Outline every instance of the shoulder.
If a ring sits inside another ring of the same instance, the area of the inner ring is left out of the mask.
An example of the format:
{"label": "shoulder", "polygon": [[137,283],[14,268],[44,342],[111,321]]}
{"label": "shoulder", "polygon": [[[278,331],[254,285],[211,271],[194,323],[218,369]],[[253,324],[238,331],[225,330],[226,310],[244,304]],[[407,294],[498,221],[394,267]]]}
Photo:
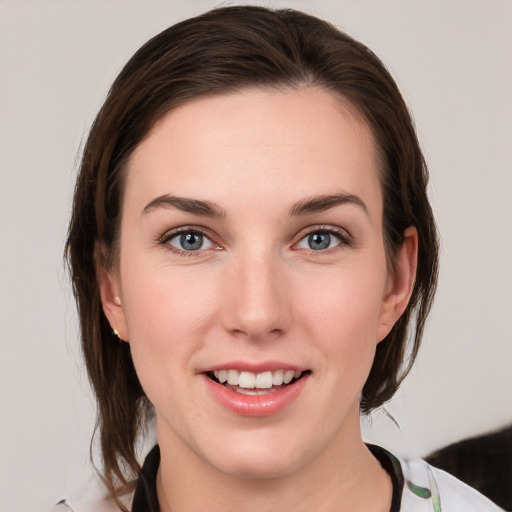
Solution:
{"label": "shoulder", "polygon": [[502,512],[501,508],[494,504],[488,499],[477,491],[451,475],[430,465],[422,459],[398,459],[403,472],[404,483],[401,512],[419,512],[424,510],[431,512]]}
{"label": "shoulder", "polygon": [[[98,477],[94,477],[89,480],[78,492],[69,497],[63,498],[51,508],[48,512],[121,512],[113,499],[109,497],[105,488]],[[132,498],[132,494],[122,499],[123,503],[129,510]]]}

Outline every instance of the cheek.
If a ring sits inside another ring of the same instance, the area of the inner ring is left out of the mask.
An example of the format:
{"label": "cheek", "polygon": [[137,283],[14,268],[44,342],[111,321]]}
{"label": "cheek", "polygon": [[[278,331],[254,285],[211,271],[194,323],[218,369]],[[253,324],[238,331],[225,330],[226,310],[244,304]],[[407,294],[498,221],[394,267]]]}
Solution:
{"label": "cheek", "polygon": [[[359,273],[355,267],[323,277],[318,275],[303,287],[298,294],[302,297],[299,317],[303,319],[303,327],[308,331],[307,336],[317,347],[324,360],[322,367],[329,368],[329,378],[332,384],[342,385],[346,389],[353,389],[355,393],[364,384],[373,362],[376,346],[383,292],[385,284],[385,272],[381,271],[384,266],[376,264],[377,271],[370,271],[364,266]],[[311,289],[316,292],[311,295]]]}
{"label": "cheek", "polygon": [[302,318],[311,320],[311,325],[323,332],[327,331],[334,335],[338,332],[341,336],[351,334],[349,338],[355,341],[369,335],[374,340],[379,317],[385,283],[384,272],[372,270],[368,266],[364,266],[359,270],[353,267],[330,272],[313,274],[303,282],[297,294],[302,304]]}
{"label": "cheek", "polygon": [[129,258],[124,266],[121,281],[123,285],[123,294],[126,298],[127,306],[127,319],[132,337],[138,333],[139,327],[143,327],[145,333],[164,331],[171,325],[174,332],[185,327],[190,323],[197,324],[197,318],[202,316],[205,312],[211,310],[211,306],[215,296],[214,290],[217,279],[213,272],[200,269],[193,265],[171,266],[160,258],[155,258],[157,262],[152,262],[150,258],[143,259]]}
{"label": "cheek", "polygon": [[[160,266],[143,270],[133,261],[125,266],[123,285],[123,299],[133,359],[143,387],[150,388],[160,382],[178,381],[178,368],[182,374],[188,370],[191,357],[201,346],[210,327],[215,309],[215,286],[213,278],[193,271],[191,267],[177,270]],[[151,389],[146,389],[147,393],[151,395]]]}

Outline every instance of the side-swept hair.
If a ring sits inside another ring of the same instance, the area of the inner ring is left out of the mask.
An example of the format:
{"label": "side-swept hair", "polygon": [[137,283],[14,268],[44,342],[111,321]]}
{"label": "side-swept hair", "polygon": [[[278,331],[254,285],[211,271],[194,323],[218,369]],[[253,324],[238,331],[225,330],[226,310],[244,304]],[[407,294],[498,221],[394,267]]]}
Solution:
{"label": "side-swept hair", "polygon": [[[386,338],[378,344],[372,368],[362,393],[361,411],[368,412],[389,400],[397,390],[415,359],[436,288],[438,268],[438,243],[435,223],[427,196],[427,170],[411,117],[395,82],[379,59],[368,48],[325,21],[294,10],[271,10],[260,7],[239,6],[216,9],[168,28],[144,44],[127,63],[114,82],[90,132],[84,151],[76,187],[66,249],[80,321],[82,346],[88,373],[97,399],[98,409],[97,423],[103,460],[103,478],[113,496],[118,497],[140,470],[135,451],[136,440],[145,424],[149,404],[135,372],[128,344],[116,341],[101,306],[96,264],[111,268],[116,265],[122,200],[126,164],[135,149],[162,116],[178,106],[195,99],[250,88],[289,88],[320,87],[351,102],[371,129],[377,149],[383,195],[383,230],[388,264],[392,267],[396,250],[401,245],[406,227],[415,226],[419,237],[418,270],[409,306]],[[99,242],[106,249],[101,262],[94,252]]]}

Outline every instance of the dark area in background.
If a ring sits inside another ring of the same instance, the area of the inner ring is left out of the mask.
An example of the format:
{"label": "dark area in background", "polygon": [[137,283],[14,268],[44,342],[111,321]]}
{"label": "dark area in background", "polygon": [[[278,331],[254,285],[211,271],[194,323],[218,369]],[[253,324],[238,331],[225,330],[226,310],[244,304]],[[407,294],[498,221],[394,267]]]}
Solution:
{"label": "dark area in background", "polygon": [[455,443],[429,454],[425,459],[431,464],[455,476],[480,492],[507,511],[512,511],[512,424],[510,426],[496,432],[468,439]]}

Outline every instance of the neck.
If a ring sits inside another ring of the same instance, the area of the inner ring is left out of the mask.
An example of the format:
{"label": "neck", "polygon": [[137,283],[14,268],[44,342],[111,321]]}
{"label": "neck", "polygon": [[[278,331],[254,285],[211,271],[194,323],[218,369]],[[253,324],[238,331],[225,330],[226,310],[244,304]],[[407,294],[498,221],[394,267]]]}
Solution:
{"label": "neck", "polygon": [[249,479],[223,473],[200,458],[180,441],[159,434],[161,462],[157,477],[157,491],[161,512],[195,512],[202,509],[211,512],[235,511],[240,512],[281,512],[288,509],[297,512],[330,512],[334,510],[341,512],[389,512],[393,488],[390,478],[362,442],[358,417],[352,428],[342,432],[331,441],[317,457],[301,468],[289,474],[265,479]]}

